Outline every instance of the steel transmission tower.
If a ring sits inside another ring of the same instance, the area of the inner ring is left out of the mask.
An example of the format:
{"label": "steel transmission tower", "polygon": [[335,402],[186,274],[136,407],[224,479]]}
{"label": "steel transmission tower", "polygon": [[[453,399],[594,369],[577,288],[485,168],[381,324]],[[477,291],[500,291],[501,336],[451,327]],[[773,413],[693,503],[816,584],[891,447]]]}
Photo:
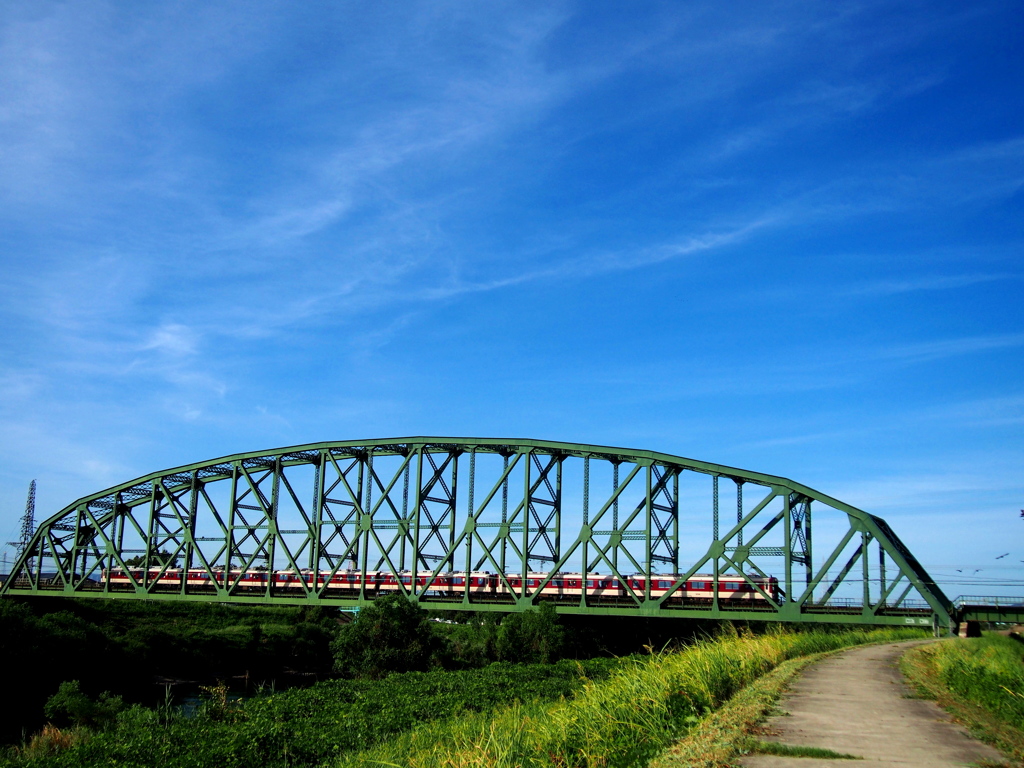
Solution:
{"label": "steel transmission tower", "polygon": [[[33,479],[30,484],[24,514],[22,518],[20,537],[18,541],[8,542],[9,545],[15,547],[16,551],[16,559],[19,559],[26,550],[31,540],[35,530],[34,518],[36,487],[36,480]],[[30,561],[26,566],[31,569]]]}

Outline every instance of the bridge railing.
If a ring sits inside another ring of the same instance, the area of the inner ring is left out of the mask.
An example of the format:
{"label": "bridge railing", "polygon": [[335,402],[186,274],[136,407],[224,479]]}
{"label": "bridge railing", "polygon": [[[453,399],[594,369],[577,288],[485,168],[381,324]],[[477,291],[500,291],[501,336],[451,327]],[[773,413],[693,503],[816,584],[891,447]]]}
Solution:
{"label": "bridge railing", "polygon": [[987,596],[961,595],[954,599],[953,603],[958,609],[967,606],[1002,607],[1018,608],[1019,609],[1024,608],[1024,596]]}

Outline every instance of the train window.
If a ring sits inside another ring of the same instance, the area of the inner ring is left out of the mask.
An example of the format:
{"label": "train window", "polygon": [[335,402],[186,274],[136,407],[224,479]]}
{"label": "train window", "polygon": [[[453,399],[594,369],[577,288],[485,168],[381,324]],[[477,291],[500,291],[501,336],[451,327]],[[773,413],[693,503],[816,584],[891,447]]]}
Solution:
{"label": "train window", "polygon": [[704,590],[708,588],[707,582],[700,581],[692,582],[691,588],[697,590]]}
{"label": "train window", "polygon": [[592,588],[596,585],[595,584],[594,580],[587,580],[587,586],[588,588]]}
{"label": "train window", "polygon": [[740,589],[740,582],[726,582],[724,586],[725,590],[731,590],[735,591]]}
{"label": "train window", "polygon": [[576,580],[571,580],[568,582],[569,586],[574,587],[579,586]]}
{"label": "train window", "polygon": [[411,577],[409,576],[402,576],[401,578],[401,582],[407,585],[411,583]]}
{"label": "train window", "polygon": [[558,579],[557,579],[550,581],[550,586],[561,588],[563,585],[563,581]]}
{"label": "train window", "polygon": [[462,577],[455,577],[453,580],[453,584],[456,585],[463,585],[464,583],[464,578]]}

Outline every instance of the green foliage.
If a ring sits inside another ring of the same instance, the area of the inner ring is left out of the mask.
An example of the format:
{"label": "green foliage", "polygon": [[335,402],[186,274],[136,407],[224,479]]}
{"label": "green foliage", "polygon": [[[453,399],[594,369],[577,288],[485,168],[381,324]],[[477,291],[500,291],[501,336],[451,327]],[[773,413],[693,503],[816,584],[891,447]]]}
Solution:
{"label": "green foliage", "polygon": [[165,712],[134,706],[118,715],[116,726],[44,760],[15,756],[0,765],[22,768],[88,768],[98,765],[120,765],[138,768],[245,768],[256,765],[272,768],[328,765],[345,753],[364,750],[433,719],[486,714],[516,701],[550,701],[573,695],[595,680],[605,679],[618,661],[603,659],[584,662],[565,661],[547,665],[494,664],[477,670],[396,673],[382,680],[336,680],[228,705],[213,692],[208,703],[193,717],[167,717]]}
{"label": "green foliage", "polygon": [[[149,553],[149,567],[161,567],[167,564],[172,568],[176,566],[177,560],[171,553],[164,550],[158,551],[152,548]],[[139,555],[124,560],[125,565],[129,567],[142,567],[146,566],[146,555]]]}
{"label": "green foliage", "polygon": [[459,615],[448,612],[442,615],[453,615],[455,620],[453,623],[433,623],[433,629],[443,640],[445,656],[444,665],[448,668],[474,668],[484,666],[498,660],[496,645],[501,615],[497,613],[470,613]]}
{"label": "green foliage", "polygon": [[941,682],[958,698],[980,706],[1015,728],[1024,729],[1024,644],[1005,636],[987,635],[982,638],[945,642],[928,649]]}
{"label": "green foliage", "polygon": [[[0,743],[20,740],[23,730],[33,732],[45,724],[43,706],[68,677],[79,681],[82,694],[93,698],[106,689],[130,702],[155,704],[164,691],[153,685],[154,677],[206,681],[246,675],[254,684],[284,679],[288,669],[322,677],[330,675],[333,660],[329,645],[338,626],[334,609],[317,607],[253,606],[111,600],[47,598],[26,600],[0,599],[0,658],[18,659],[4,668],[5,691],[18,691],[18,695],[0,698]],[[74,659],[75,663],[55,661]]]}
{"label": "green foliage", "polygon": [[363,608],[352,623],[341,628],[331,645],[335,658],[334,671],[349,677],[381,678],[393,672],[424,670],[439,662],[441,644],[427,617],[427,613],[400,595],[389,595],[378,599],[368,607]]}
{"label": "green foliage", "polygon": [[113,723],[117,715],[124,707],[123,699],[119,696],[114,696],[108,691],[103,691],[95,701],[83,693],[78,680],[62,682],[57,693],[50,697],[44,707],[45,714],[52,719],[68,719],[73,725],[104,728]]}
{"label": "green foliage", "polygon": [[496,655],[501,661],[544,663],[556,660],[562,655],[565,643],[565,633],[560,623],[554,607],[549,603],[541,603],[538,609],[506,615],[498,628],[495,644]]}

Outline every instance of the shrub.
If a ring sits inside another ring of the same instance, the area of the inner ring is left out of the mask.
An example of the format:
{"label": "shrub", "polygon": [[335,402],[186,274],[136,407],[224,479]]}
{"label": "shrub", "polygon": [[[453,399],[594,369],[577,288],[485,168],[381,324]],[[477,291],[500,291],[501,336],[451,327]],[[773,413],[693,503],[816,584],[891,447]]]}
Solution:
{"label": "shrub", "polygon": [[102,692],[95,701],[82,692],[78,679],[61,683],[57,693],[50,697],[44,707],[44,713],[51,719],[66,718],[76,726],[82,726],[104,728],[113,723],[117,715],[124,707],[123,699],[106,691]]}
{"label": "shrub", "polygon": [[553,605],[545,602],[540,604],[538,609],[507,615],[503,618],[497,632],[496,645],[496,653],[499,660],[504,661],[534,663],[548,663],[561,657],[565,643],[565,634]]}
{"label": "shrub", "polygon": [[361,610],[354,622],[340,629],[331,646],[335,656],[335,671],[347,676],[377,679],[391,673],[428,669],[436,659],[441,646],[427,618],[427,613],[401,595],[390,595],[380,598]]}

